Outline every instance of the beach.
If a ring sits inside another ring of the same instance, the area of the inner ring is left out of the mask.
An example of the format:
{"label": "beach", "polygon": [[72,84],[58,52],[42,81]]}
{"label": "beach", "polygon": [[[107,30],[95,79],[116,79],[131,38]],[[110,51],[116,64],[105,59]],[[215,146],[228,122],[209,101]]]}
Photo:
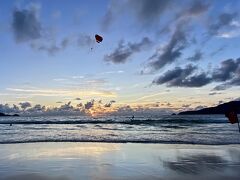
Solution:
{"label": "beach", "polygon": [[202,145],[180,144],[167,144],[133,143],[104,143],[70,142],[51,142],[43,143],[35,143],[3,144],[0,145],[0,180],[28,180],[32,179],[37,180],[65,180],[94,179],[98,180],[111,179],[202,179],[239,179],[240,175],[240,145]]}

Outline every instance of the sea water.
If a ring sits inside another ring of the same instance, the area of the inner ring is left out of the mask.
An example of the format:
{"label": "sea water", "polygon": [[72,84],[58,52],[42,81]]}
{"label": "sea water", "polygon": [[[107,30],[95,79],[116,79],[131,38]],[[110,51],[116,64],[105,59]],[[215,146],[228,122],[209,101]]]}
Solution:
{"label": "sea water", "polygon": [[123,116],[92,117],[86,116],[73,116],[27,117],[0,117],[0,143],[17,143],[40,142],[114,142],[125,143],[129,142],[144,143],[159,143],[194,144],[224,145],[225,144],[240,144],[240,135],[237,124],[230,124],[224,115],[167,115],[165,116],[151,116],[136,117],[132,120],[131,117]]}

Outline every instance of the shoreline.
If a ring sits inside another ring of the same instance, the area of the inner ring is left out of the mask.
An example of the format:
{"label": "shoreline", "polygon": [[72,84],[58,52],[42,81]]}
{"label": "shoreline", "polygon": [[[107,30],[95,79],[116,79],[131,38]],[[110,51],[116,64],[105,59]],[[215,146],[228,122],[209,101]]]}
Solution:
{"label": "shoreline", "polygon": [[200,143],[182,142],[176,141],[148,141],[150,142],[146,141],[98,141],[92,140],[94,141],[85,140],[87,141],[81,140],[78,141],[74,140],[52,140],[40,141],[36,141],[32,140],[34,141],[23,141],[5,142],[0,142],[0,145],[15,144],[30,144],[47,143],[91,143],[108,144],[149,144],[166,145],[194,145],[217,146],[234,145],[240,145],[239,143],[220,143],[216,144]]}
{"label": "shoreline", "polygon": [[88,180],[119,179],[172,179],[227,179],[238,179],[240,176],[240,145],[200,145],[178,144],[152,144],[130,143],[95,143],[83,142],[79,143],[67,142],[63,143],[51,142],[43,143],[13,144],[0,144],[0,174],[1,180],[24,180],[28,179],[45,180],[54,180],[58,179],[65,180],[73,180],[84,179]]}

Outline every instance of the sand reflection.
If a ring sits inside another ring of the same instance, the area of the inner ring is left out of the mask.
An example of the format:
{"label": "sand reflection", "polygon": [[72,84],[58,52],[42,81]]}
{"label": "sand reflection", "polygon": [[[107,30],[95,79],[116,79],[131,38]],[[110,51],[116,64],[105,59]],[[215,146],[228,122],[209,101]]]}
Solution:
{"label": "sand reflection", "polygon": [[[120,150],[120,146],[119,144],[115,144],[93,143],[74,143],[76,144],[70,143],[56,144],[54,143],[44,144],[44,146],[40,143],[35,143],[37,144],[32,143],[34,144],[25,144],[24,146],[18,145],[22,147],[16,152],[16,150],[9,147],[8,151],[9,149],[8,159],[12,160],[16,159],[20,159],[22,158],[32,160],[46,158],[63,158],[67,159],[85,157],[91,157],[96,158],[102,155],[106,154],[110,154]],[[12,154],[11,151],[15,151]]]}

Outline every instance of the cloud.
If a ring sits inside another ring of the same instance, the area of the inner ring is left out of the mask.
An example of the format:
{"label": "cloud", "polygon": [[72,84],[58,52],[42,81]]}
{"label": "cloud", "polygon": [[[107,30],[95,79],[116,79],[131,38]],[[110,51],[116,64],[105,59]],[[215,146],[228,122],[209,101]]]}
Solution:
{"label": "cloud", "polygon": [[166,72],[161,76],[155,79],[152,83],[158,85],[165,84],[169,87],[177,86],[178,87],[200,87],[205,85],[211,82],[211,78],[206,75],[205,73],[195,74],[193,76],[193,73],[197,70],[197,66],[187,65],[185,68],[177,67],[175,69],[171,70],[169,70]]}
{"label": "cloud", "polygon": [[[182,55],[182,51],[187,45],[187,39],[184,28],[182,28],[186,25],[185,21],[183,22],[182,22],[177,25],[175,30],[170,40],[166,46],[163,49],[159,50],[152,55],[148,60],[149,61],[150,61],[147,66],[150,68],[150,71],[156,71],[164,67],[165,65],[170,64],[177,60]],[[143,73],[145,72],[144,70]]]}
{"label": "cloud", "polygon": [[230,86],[226,84],[221,84],[216,86],[212,89],[215,91],[220,91],[225,90],[231,87],[232,86]]}
{"label": "cloud", "polygon": [[32,42],[30,45],[30,47],[38,51],[46,52],[50,55],[54,55],[64,49],[62,46],[59,46],[54,43],[50,44],[47,41],[47,45],[46,43],[40,43]]}
{"label": "cloud", "polygon": [[127,16],[131,16],[134,17],[136,24],[140,25],[145,28],[147,28],[153,25],[158,24],[163,14],[171,4],[173,0],[164,1],[166,0],[150,0],[152,1],[146,0],[128,0],[120,3],[117,1],[110,1],[108,8],[102,19],[102,29],[107,31],[109,27],[115,22],[118,17],[122,15],[122,13],[126,13]]}
{"label": "cloud", "polygon": [[42,38],[38,41],[35,41],[30,43],[30,47],[38,51],[46,52],[50,55],[54,55],[59,52],[63,51],[70,46],[73,46],[81,48],[90,48],[94,45],[95,41],[94,37],[88,36],[90,35],[79,34],[77,35],[70,35],[66,36],[60,40],[58,42],[55,37],[51,37],[50,40],[47,38]]}
{"label": "cloud", "polygon": [[72,107],[71,102],[70,100],[67,104],[61,105],[59,109],[63,111],[67,111],[73,109],[73,105]]}
{"label": "cloud", "polygon": [[203,58],[203,54],[200,50],[196,50],[193,56],[192,56],[188,58],[187,59],[187,60],[195,62],[201,60]]}
{"label": "cloud", "polygon": [[14,34],[16,42],[26,42],[32,40],[38,39],[42,37],[42,26],[37,16],[38,9],[33,6],[31,8],[27,9],[17,9],[17,8],[14,10],[12,15],[13,17],[12,23],[12,27]]}
{"label": "cloud", "polygon": [[192,105],[190,104],[184,104],[183,103],[182,108],[188,108]]}
{"label": "cloud", "polygon": [[236,12],[230,13],[225,13],[227,12],[223,13],[222,13],[218,16],[217,21],[218,22],[209,25],[209,29],[208,31],[209,35],[216,35],[220,33],[220,29],[221,30],[224,28],[229,27],[234,20],[238,15]]}
{"label": "cloud", "polygon": [[45,111],[46,109],[46,107],[39,104],[37,104],[31,108],[30,108],[26,111],[31,114],[33,113],[37,114],[35,113],[40,113]]}
{"label": "cloud", "polygon": [[158,85],[165,84],[169,87],[201,87],[206,85],[212,82],[219,82],[223,84],[221,84],[216,86],[213,90],[224,90],[233,86],[239,86],[240,84],[240,58],[236,59],[237,60],[230,59],[222,61],[220,67],[215,68],[212,72],[207,74],[206,72],[197,73],[198,68],[196,66],[188,65],[184,68],[179,67],[175,67],[174,69],[166,71],[164,74],[154,79],[152,83]]}
{"label": "cloud", "polygon": [[62,104],[64,102],[60,101],[55,102],[58,104]]}
{"label": "cloud", "polygon": [[233,78],[233,77],[237,75],[237,70],[240,69],[240,58],[234,61],[233,59],[228,59],[221,62],[221,66],[220,67],[215,69],[212,75],[212,78],[216,81],[222,82]]}
{"label": "cloud", "polygon": [[185,10],[181,13],[181,16],[197,16],[205,12],[207,12],[210,6],[210,4],[199,0],[195,0],[197,1],[193,1],[187,9],[183,9]]}
{"label": "cloud", "polygon": [[13,114],[21,112],[20,111],[20,109],[17,105],[13,104],[13,107],[10,107],[9,104],[0,104],[0,112],[2,113]]}
{"label": "cloud", "polygon": [[116,12],[120,11],[118,10],[121,6],[122,5],[118,3],[120,2],[113,0],[111,0],[107,9],[107,10],[102,19],[101,26],[101,27],[103,31],[107,31],[111,25],[112,25],[115,20],[116,16]]}
{"label": "cloud", "polygon": [[152,44],[151,40],[149,38],[145,37],[139,42],[137,43],[130,43],[124,44],[124,41],[120,41],[118,44],[118,46],[113,52],[109,54],[104,56],[104,60],[107,62],[112,62],[110,63],[118,64],[125,63],[132,55],[145,49],[150,47]]}
{"label": "cloud", "polygon": [[111,100],[110,102],[105,104],[104,107],[108,108],[112,106],[112,104],[116,102],[115,100]]}
{"label": "cloud", "polygon": [[123,105],[125,106],[118,107],[115,111],[111,112],[108,112],[109,115],[118,116],[118,115],[125,116],[133,116],[131,115],[138,116],[152,116],[162,114],[171,114],[173,112],[171,108],[161,108],[157,107],[153,108],[142,106],[132,107],[129,105]]}
{"label": "cloud", "polygon": [[[50,33],[49,29],[45,28],[40,21],[39,17],[39,13],[40,9],[36,4],[29,4],[31,5],[24,9],[15,8],[12,14],[13,17],[11,26],[13,31],[16,42],[19,43],[28,42],[31,48],[37,51],[44,52],[48,53],[50,55],[54,55],[66,49],[70,45],[83,48],[84,47],[88,48],[93,46],[94,42],[94,38],[88,35],[79,34],[75,35],[67,35],[60,39],[58,39]],[[57,10],[55,16],[59,17],[61,13]]]}
{"label": "cloud", "polygon": [[83,105],[84,104],[81,103],[77,104],[77,107],[83,107]]}
{"label": "cloud", "polygon": [[94,105],[95,100],[92,100],[90,101],[85,104],[84,105],[85,109],[87,110],[91,109]]}
{"label": "cloud", "polygon": [[209,107],[204,105],[200,105],[196,107],[195,106],[194,110],[198,110]]}
{"label": "cloud", "polygon": [[27,102],[20,102],[19,104],[21,108],[25,110],[27,108],[31,107],[31,103]]}
{"label": "cloud", "polygon": [[130,8],[131,12],[133,12],[138,21],[139,22],[143,24],[146,28],[146,25],[150,25],[157,22],[161,19],[161,16],[170,5],[172,2],[172,0],[167,0],[169,1],[163,0],[150,0],[152,1],[146,0],[128,0],[127,5],[126,7]]}
{"label": "cloud", "polygon": [[[92,100],[84,104],[80,103],[75,106],[72,105],[70,100],[68,103],[64,104],[59,107],[47,107],[43,105],[37,104],[33,106],[23,109],[16,105],[11,106],[8,104],[0,104],[0,112],[8,114],[19,114],[22,116],[56,116],[61,115],[59,116],[78,115],[76,116],[83,115],[91,115],[92,112],[97,112],[98,114],[111,115],[149,115],[168,114],[172,112],[173,111],[169,108],[159,108],[156,104],[156,103],[149,106],[142,106],[140,105],[136,107],[131,107],[128,105],[121,106],[117,106],[112,109],[109,109],[110,106],[105,106],[105,104],[98,104],[96,107],[94,103],[98,101],[96,100]],[[112,104],[116,102],[112,100],[108,103]],[[169,106],[171,106],[170,103]]]}
{"label": "cloud", "polygon": [[210,78],[212,77],[208,77],[206,73],[202,72],[204,73],[197,74],[199,75],[194,75],[186,79],[181,83],[180,82],[180,86],[185,87],[201,87],[206,85],[210,83],[212,79]]}
{"label": "cloud", "polygon": [[211,96],[221,94],[223,93],[212,92],[208,94]]}
{"label": "cloud", "polygon": [[223,32],[218,33],[217,37],[226,38],[232,38],[236,37],[240,35],[240,29],[236,29],[238,30],[231,30]]}
{"label": "cloud", "polygon": [[[67,89],[35,89],[29,88],[31,89],[13,88],[6,88],[6,90],[11,92],[12,95],[27,95],[36,96],[57,97],[55,96],[64,97],[70,97],[74,98],[80,94],[90,97],[94,96],[109,97],[115,97],[116,95],[116,93],[112,91],[108,90],[104,90],[101,86],[101,88],[99,91],[98,88],[99,84],[101,84],[101,80],[94,84],[92,81],[84,83],[85,84],[70,84],[70,87]],[[79,90],[80,85],[84,87],[84,89],[83,90]],[[73,87],[78,87],[78,89],[73,89]]]}

